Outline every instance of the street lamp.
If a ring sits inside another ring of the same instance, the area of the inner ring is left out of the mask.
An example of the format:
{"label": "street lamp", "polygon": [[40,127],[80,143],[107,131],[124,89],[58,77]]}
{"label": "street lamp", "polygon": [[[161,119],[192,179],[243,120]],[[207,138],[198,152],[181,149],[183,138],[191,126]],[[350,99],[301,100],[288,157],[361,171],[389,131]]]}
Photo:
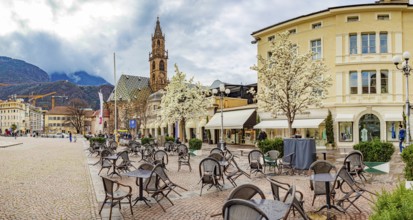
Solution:
{"label": "street lamp", "polygon": [[[404,60],[403,63],[400,56],[394,56],[393,58],[393,62],[398,70],[401,70],[406,77],[406,113],[407,117],[406,128],[406,146],[410,146],[410,112],[409,93],[409,83],[408,78],[410,74],[411,70],[411,68],[408,63],[409,60],[411,56],[409,52],[405,51],[402,56]],[[402,62],[402,64],[401,68],[397,65]]]}
{"label": "street lamp", "polygon": [[221,126],[220,137],[220,141],[218,146],[223,150],[225,150],[225,143],[223,139],[223,101],[224,95],[228,95],[230,92],[230,90],[225,88],[225,86],[224,84],[220,84],[219,86],[219,90],[217,89],[213,89],[212,92],[215,96],[216,95],[218,94],[220,97],[220,101],[221,119]]}

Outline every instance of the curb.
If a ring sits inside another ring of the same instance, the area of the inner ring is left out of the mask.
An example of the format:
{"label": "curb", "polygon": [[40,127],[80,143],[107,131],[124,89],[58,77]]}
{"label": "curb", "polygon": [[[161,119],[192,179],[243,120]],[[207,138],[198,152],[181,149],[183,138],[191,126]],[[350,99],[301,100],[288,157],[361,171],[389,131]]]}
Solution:
{"label": "curb", "polygon": [[18,145],[22,145],[24,143],[16,143],[14,144],[4,145],[0,145],[0,148],[5,148],[14,146]]}

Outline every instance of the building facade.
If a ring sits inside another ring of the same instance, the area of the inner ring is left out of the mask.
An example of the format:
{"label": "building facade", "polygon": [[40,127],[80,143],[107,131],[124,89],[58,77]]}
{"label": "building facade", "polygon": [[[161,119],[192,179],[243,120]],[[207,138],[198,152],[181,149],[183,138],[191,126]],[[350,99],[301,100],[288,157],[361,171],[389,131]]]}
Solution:
{"label": "building facade", "polygon": [[15,99],[13,100],[0,101],[0,127],[1,133],[5,133],[6,130],[10,131],[13,124],[16,125],[16,131],[18,131],[22,134],[26,134],[32,132],[30,131],[35,131],[40,133],[42,132],[43,116],[42,109],[39,107],[35,107],[29,103],[25,103],[23,99]]}
{"label": "building facade", "polygon": [[[388,141],[397,141],[399,124],[403,123],[404,118],[403,114],[406,94],[411,94],[412,89],[405,91],[406,78],[395,66],[392,61],[393,56],[400,55],[405,51],[413,51],[413,41],[409,40],[412,35],[413,6],[406,1],[381,0],[371,4],[353,5],[331,8],[278,23],[252,33],[254,39],[253,43],[257,43],[258,55],[266,58],[269,54],[270,41],[274,39],[277,33],[288,31],[290,35],[290,39],[299,46],[298,52],[314,51],[313,60],[324,60],[333,79],[333,86],[329,88],[328,98],[323,101],[324,109],[308,109],[306,113],[297,117],[295,127],[302,130],[303,136],[315,137],[317,139],[325,139],[325,132],[323,122],[329,109],[333,113],[335,141],[339,147],[350,147],[362,141],[367,141],[376,138]],[[285,125],[281,120],[277,121],[268,114],[260,110],[261,119],[266,120],[267,126],[263,125],[256,127],[269,130],[276,136],[285,136]]]}

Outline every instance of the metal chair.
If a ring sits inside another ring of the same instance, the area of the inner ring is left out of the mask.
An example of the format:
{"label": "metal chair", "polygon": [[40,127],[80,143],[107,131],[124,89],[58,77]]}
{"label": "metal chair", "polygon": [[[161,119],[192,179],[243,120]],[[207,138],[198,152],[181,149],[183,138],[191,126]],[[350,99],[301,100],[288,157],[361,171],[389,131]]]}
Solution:
{"label": "metal chair", "polygon": [[[127,172],[125,171],[130,171],[130,167],[137,168],[131,163],[134,162],[130,160],[129,157],[128,151],[123,151],[118,153],[118,158],[122,159],[121,160],[117,159],[116,162],[117,162],[116,168],[117,170]],[[118,164],[118,162],[119,162],[121,163]]]}
{"label": "metal chair", "polygon": [[248,159],[250,170],[250,174],[254,172],[256,173],[258,172],[265,173],[264,160],[265,162],[264,155],[261,151],[257,150],[251,150],[248,155]]}
{"label": "metal chair", "polygon": [[289,153],[291,154],[285,155],[280,159],[277,161],[278,165],[279,170],[280,169],[279,173],[282,174],[284,169],[285,170],[287,171],[284,173],[288,174],[290,171],[290,175],[293,175],[294,173],[294,168],[293,163],[294,153]]}
{"label": "metal chair", "polygon": [[100,162],[101,168],[98,174],[99,176],[101,172],[104,168],[108,169],[107,174],[108,174],[113,165],[112,166],[112,162],[109,160],[104,158],[111,155],[111,152],[108,150],[103,150],[100,154],[100,158],[98,162],[99,164]]}
{"label": "metal chair", "polygon": [[210,189],[214,185],[217,189],[221,190],[222,186],[219,184],[219,180],[224,178],[221,171],[219,162],[216,159],[208,157],[201,160],[201,161],[199,165],[199,171],[201,187],[200,196],[202,195],[202,190],[205,186],[209,185],[211,187],[207,188]]}
{"label": "metal chair", "polygon": [[219,148],[213,148],[212,150],[211,148],[210,154],[217,153],[221,153],[219,154],[224,155],[224,152]]}
{"label": "metal chair", "polygon": [[[235,159],[233,156],[231,159],[231,163],[235,168],[235,170],[231,172],[226,172],[227,179],[228,179],[231,184],[235,187],[237,186],[235,180],[242,175],[244,175],[250,179],[251,178],[250,175],[240,168],[235,160]],[[228,169],[225,170],[228,171]]]}
{"label": "metal chair", "polygon": [[179,172],[182,165],[188,165],[191,173],[192,169],[190,163],[190,154],[188,148],[187,149],[186,145],[179,145],[177,149],[178,155],[178,170]]}
{"label": "metal chair", "polygon": [[[332,171],[336,172],[336,168],[332,163],[322,160],[324,161],[316,161],[311,164],[309,169],[313,174],[330,173]],[[318,182],[311,180],[310,181],[310,189],[315,192],[314,193],[312,203],[313,206],[314,204],[315,198],[320,195],[326,195],[326,187],[324,182]],[[330,187],[331,190],[332,188],[332,192],[334,192],[334,188]]]}
{"label": "metal chair", "polygon": [[271,150],[267,152],[267,154],[271,160],[269,161],[265,161],[265,166],[267,166],[267,165],[271,167],[274,167],[274,171],[275,171],[275,167],[279,166],[277,164],[277,160],[279,159],[279,155],[280,155],[279,151],[275,150]]}
{"label": "metal chair", "polygon": [[228,200],[224,205],[222,209],[223,219],[226,220],[243,220],[260,219],[260,220],[264,219],[268,220],[269,218],[264,212],[263,210],[262,210],[254,204],[246,200],[240,199],[231,199],[233,200]]}
{"label": "metal chair", "polygon": [[155,165],[159,164],[163,165],[161,166],[166,169],[166,165],[168,164],[168,156],[166,152],[167,151],[162,150],[158,150],[154,152],[153,156],[153,160]]}
{"label": "metal chair", "polygon": [[363,153],[362,155],[361,151],[355,150],[353,151],[352,151],[345,157],[343,165],[344,165],[348,168],[348,172],[354,177],[358,177],[359,178],[361,183],[364,184],[367,180],[363,173],[365,172],[364,169],[366,166],[363,162]]}
{"label": "metal chair", "polygon": [[[132,216],[133,214],[131,199],[132,194],[132,189],[131,187],[117,182],[107,178],[103,177],[102,177],[105,193],[105,198],[103,203],[99,212],[99,214],[101,214],[103,207],[108,200],[110,200],[110,214],[109,219],[111,219],[112,212],[112,208],[116,205],[116,202],[119,206],[119,209],[121,209],[121,200],[125,199],[125,198],[129,200],[130,208]],[[125,187],[129,189],[127,193],[121,190],[118,189],[121,187]]]}

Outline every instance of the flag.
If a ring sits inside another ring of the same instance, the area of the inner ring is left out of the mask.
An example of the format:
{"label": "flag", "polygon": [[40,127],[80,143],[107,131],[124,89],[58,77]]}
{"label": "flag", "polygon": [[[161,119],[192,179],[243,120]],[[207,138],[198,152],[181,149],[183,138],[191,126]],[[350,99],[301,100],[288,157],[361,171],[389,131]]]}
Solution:
{"label": "flag", "polygon": [[99,124],[102,124],[103,118],[103,95],[100,90],[98,93],[99,94],[100,106],[99,122]]}

